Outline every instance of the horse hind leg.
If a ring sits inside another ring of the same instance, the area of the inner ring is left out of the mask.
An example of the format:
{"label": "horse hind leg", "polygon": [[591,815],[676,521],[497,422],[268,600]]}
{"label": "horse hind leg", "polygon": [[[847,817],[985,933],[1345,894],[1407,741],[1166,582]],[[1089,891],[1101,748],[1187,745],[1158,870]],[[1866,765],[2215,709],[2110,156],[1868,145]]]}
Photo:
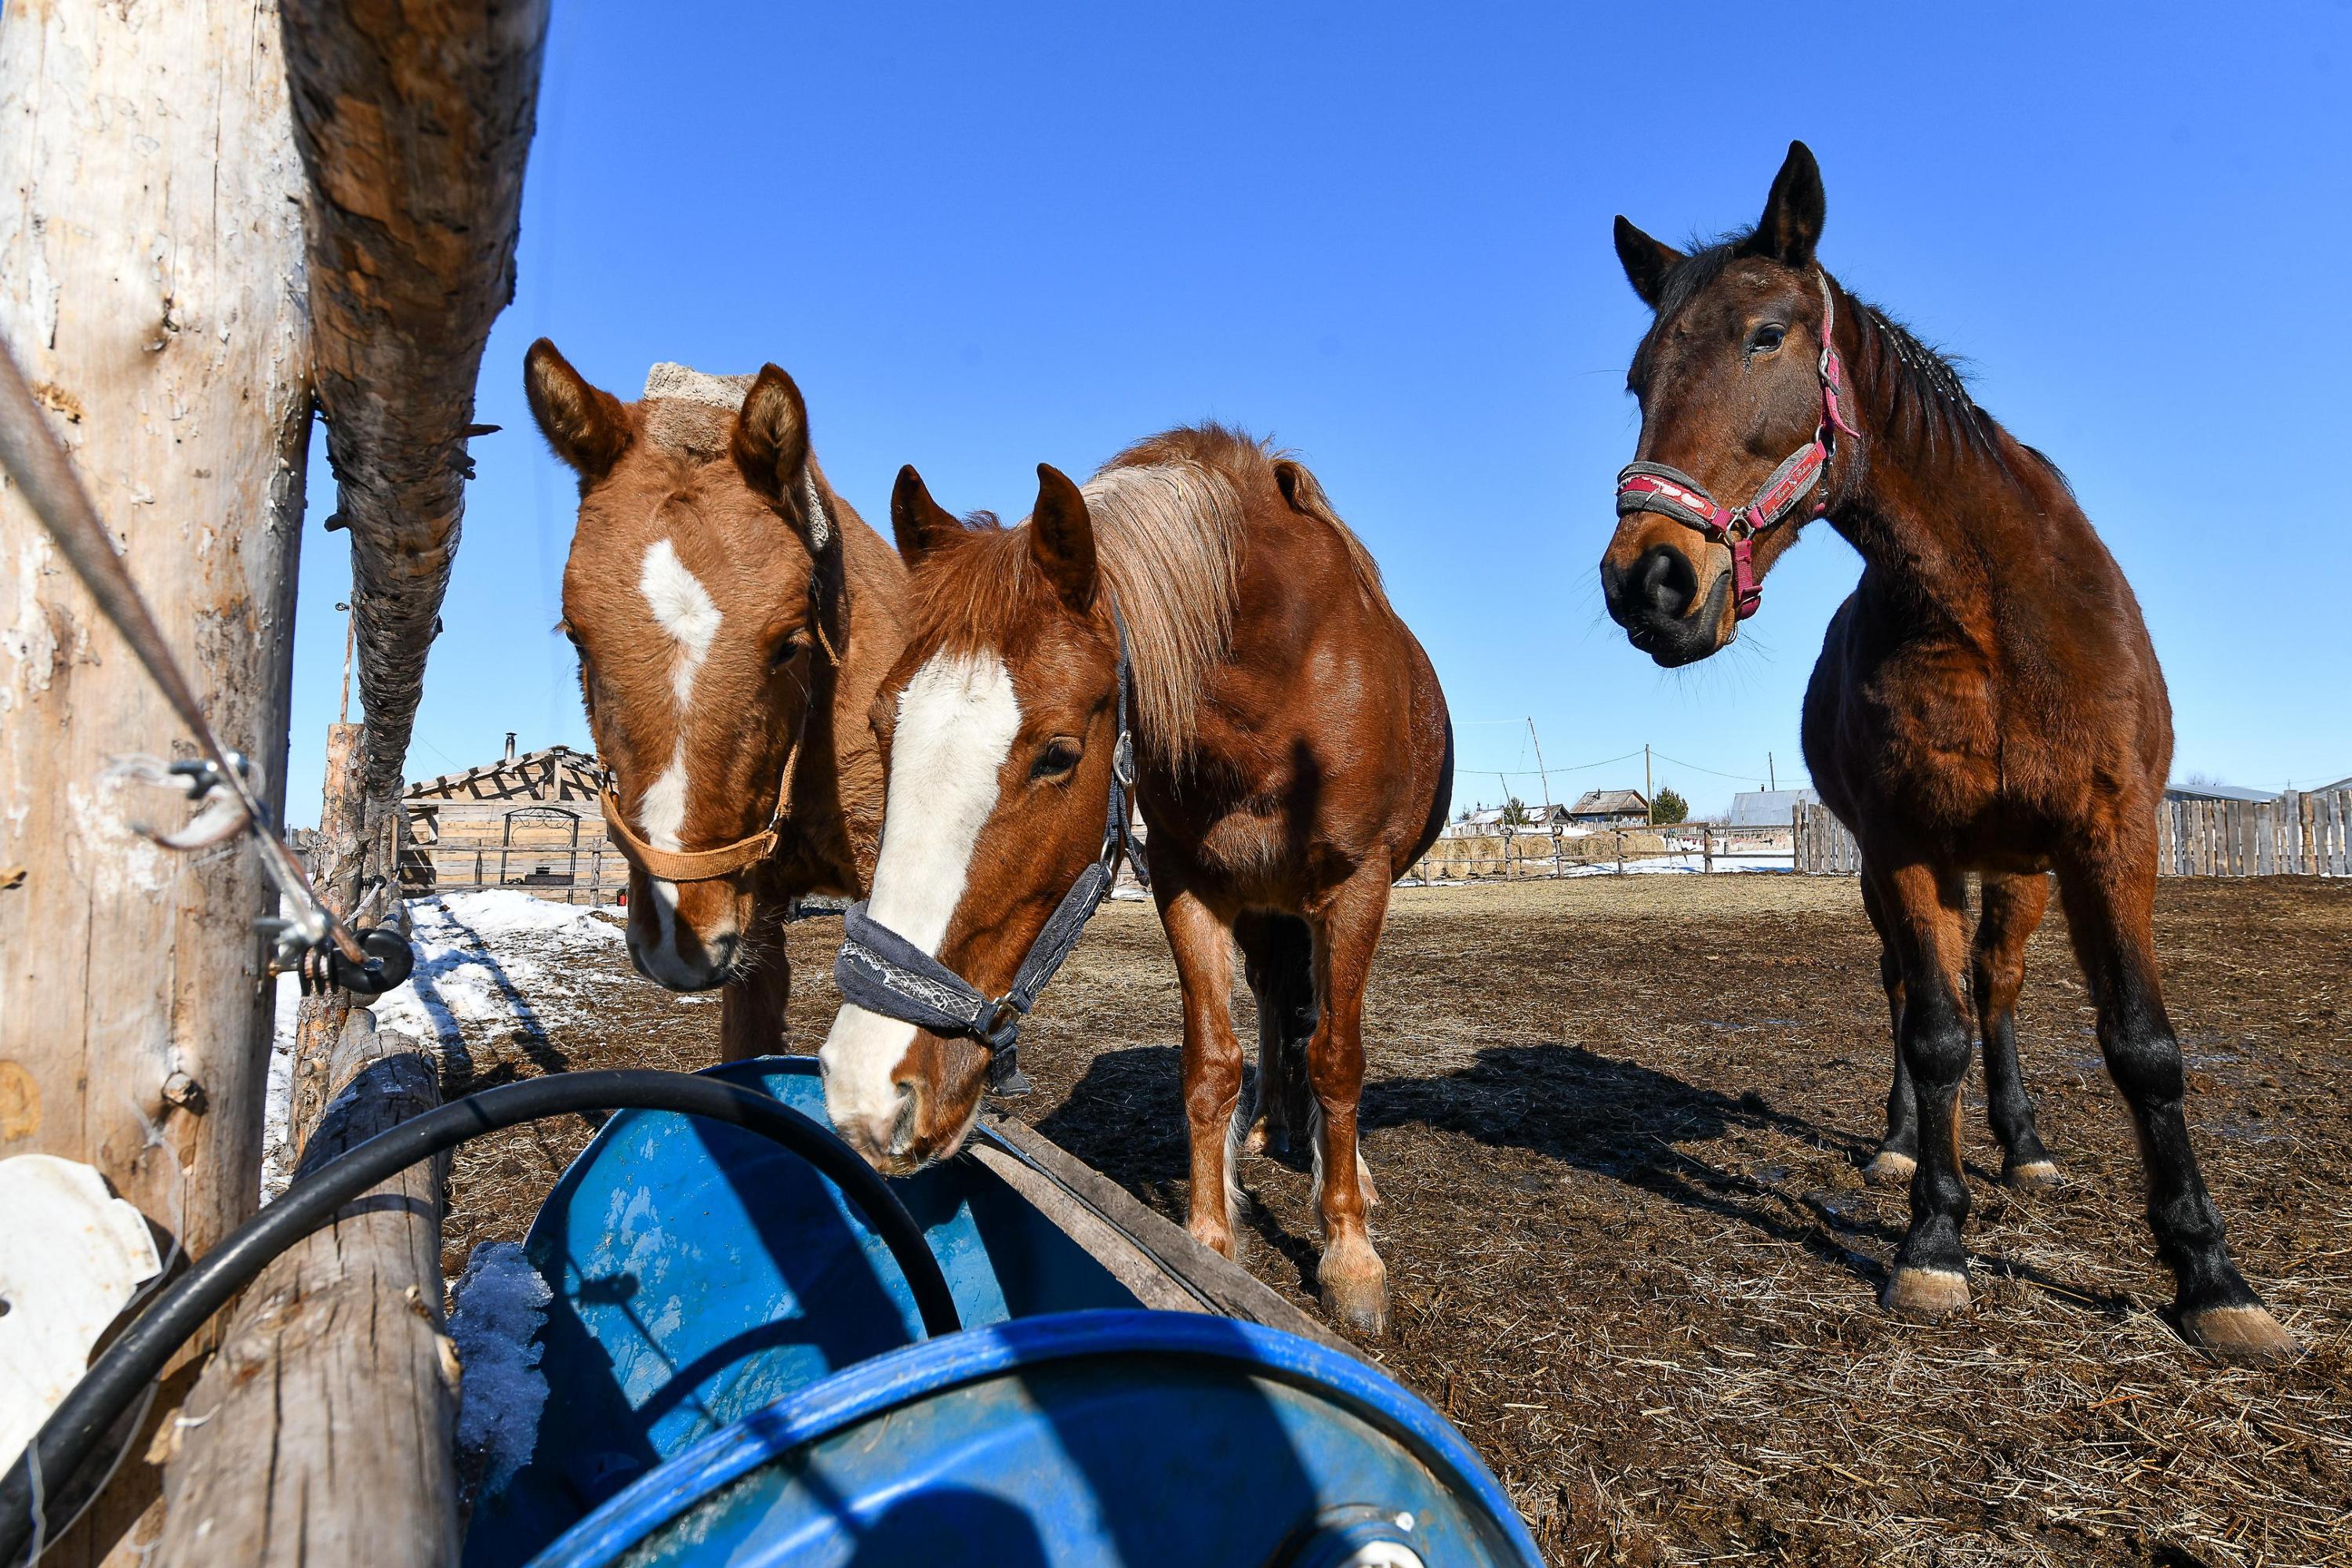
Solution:
{"label": "horse hind leg", "polygon": [[2032,1191],[2054,1187],[2062,1178],[2039,1136],[2032,1102],[2023,1088],[2015,1033],[2015,1006],[2023,979],[2025,946],[2043,916],[2049,896],[2048,877],[2039,873],[2023,876],[1988,873],[1981,878],[1981,910],[1972,948],[1971,987],[1977,1011],[1984,1068],[1989,1122],[2004,1152],[2003,1182],[2016,1190]]}
{"label": "horse hind leg", "polygon": [[1298,917],[1253,911],[1237,918],[1234,932],[1244,956],[1246,976],[1255,1001],[1259,1037],[1258,1068],[1240,1112],[1238,1149],[1244,1154],[1288,1152],[1294,1130],[1305,1131],[1309,1102],[1305,1055],[1318,1018],[1314,984],[1312,931]]}
{"label": "horse hind leg", "polygon": [[1916,1100],[1901,1043],[1906,994],[1902,967],[1880,896],[1874,888],[1866,870],[1861,881],[1864,908],[1881,942],[1880,973],[1888,1005],[1893,1052],[1893,1080],[1885,1108],[1886,1133],[1863,1172],[1865,1182],[1875,1186],[1895,1186],[1910,1182],[1917,1163],[1918,1140]]}
{"label": "horse hind leg", "polygon": [[2152,826],[2145,841],[2085,844],[2061,870],[2060,887],[2076,953],[2096,1008],[2098,1037],[2112,1079],[2130,1107],[2143,1160],[2148,1217],[2158,1257],[2176,1278],[2175,1316],[2184,1336],[2224,1360],[2250,1363],[2281,1360],[2296,1352],[2295,1342],[2267,1310],[2229,1257],[2221,1217],[2203,1184],[2185,1118],[2186,1070],[2160,995],[2152,931],[2155,862]]}

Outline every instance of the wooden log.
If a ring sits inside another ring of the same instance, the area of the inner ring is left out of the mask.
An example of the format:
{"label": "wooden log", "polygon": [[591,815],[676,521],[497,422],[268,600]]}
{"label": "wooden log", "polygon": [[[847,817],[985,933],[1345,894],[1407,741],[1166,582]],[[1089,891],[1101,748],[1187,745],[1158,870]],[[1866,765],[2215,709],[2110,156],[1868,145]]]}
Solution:
{"label": "wooden log", "polygon": [[350,531],[361,682],[367,720],[366,790],[377,811],[395,803],[424,671],[458,538],[478,374],[491,323],[512,297],[519,213],[548,16],[547,0],[410,0],[409,4],[351,5],[340,0],[285,0],[285,40],[298,144],[310,175],[310,296],[320,404],[329,421],[329,450],[339,481],[337,510]]}
{"label": "wooden log", "polygon": [[1357,1354],[1351,1346],[1278,1295],[1242,1267],[1201,1245],[1181,1226],[1142,1204],[1114,1182],[1069,1154],[1043,1134],[1005,1113],[992,1111],[983,1116],[982,1131],[1009,1146],[1011,1156],[975,1141],[972,1156],[1013,1186],[1043,1215],[1097,1258],[1151,1306],[1162,1310],[1209,1311],[1269,1326]]}
{"label": "wooden log", "polygon": [[[435,1568],[457,1562],[458,1536],[453,1439],[457,1367],[441,1327],[440,1228],[446,1157],[412,1168],[342,1210],[333,1222],[275,1260],[247,1292],[166,1444],[164,1527],[152,1562],[159,1568],[369,1564],[373,1568]],[[413,1040],[376,1029],[370,1011],[353,1009],[331,1063],[339,1091],[304,1152],[300,1173],[439,1102],[437,1064]]]}
{"label": "wooden log", "polygon": [[[364,832],[364,802],[361,774],[362,726],[339,722],[329,726],[317,859],[311,878],[322,899],[340,916],[350,917],[361,896],[362,872],[370,847]],[[287,1138],[289,1148],[303,1148],[328,1100],[333,1056],[353,1007],[350,993],[338,989],[322,995],[303,997],[299,1005],[292,1050],[292,1076]]]}
{"label": "wooden log", "polygon": [[[186,0],[171,5],[10,5],[0,39],[0,328],[218,734],[262,766],[268,803],[282,804],[298,540],[310,396],[297,164],[270,0]],[[0,1158],[37,1152],[89,1163],[184,1249],[202,1254],[251,1211],[257,1199],[269,1007],[256,920],[274,911],[275,893],[248,849],[176,856],[131,832],[128,818],[177,826],[186,803],[106,775],[121,753],[192,757],[191,740],[10,486],[0,482],[0,597],[12,628],[0,658]],[[89,1515],[43,1558],[49,1568],[135,1559],[131,1525],[157,1499],[157,1472],[134,1455]]]}

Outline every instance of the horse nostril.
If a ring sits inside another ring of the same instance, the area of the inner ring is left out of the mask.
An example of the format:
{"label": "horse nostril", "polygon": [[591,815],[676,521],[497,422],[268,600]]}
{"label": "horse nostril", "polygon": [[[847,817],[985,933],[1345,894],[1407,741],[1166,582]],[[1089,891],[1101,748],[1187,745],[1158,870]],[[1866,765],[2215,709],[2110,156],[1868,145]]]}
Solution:
{"label": "horse nostril", "polygon": [[1681,552],[1661,543],[1645,552],[1633,567],[1624,586],[1633,609],[1675,621],[1685,617],[1696,595],[1696,574],[1688,559]]}

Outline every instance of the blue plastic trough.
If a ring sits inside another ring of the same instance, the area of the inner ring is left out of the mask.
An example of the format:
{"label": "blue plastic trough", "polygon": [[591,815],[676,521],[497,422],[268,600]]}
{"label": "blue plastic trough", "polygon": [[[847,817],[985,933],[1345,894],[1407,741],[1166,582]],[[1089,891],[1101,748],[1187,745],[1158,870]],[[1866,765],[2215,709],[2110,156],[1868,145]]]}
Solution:
{"label": "blue plastic trough", "polygon": [[[978,1152],[894,1184],[942,1263],[966,1330],[925,1342],[910,1295],[887,1251],[824,1179],[763,1139],[661,1112],[615,1115],[564,1174],[535,1222],[526,1250],[556,1294],[542,1341],[550,1395],[530,1463],[477,1507],[466,1547],[468,1568],[517,1564],[960,1565],[1020,1568],[1122,1564],[1535,1564],[1540,1561],[1507,1496],[1453,1427],[1419,1398],[1315,1331],[1286,1305],[1024,1130],[983,1131]],[[809,1059],[771,1058],[713,1070],[821,1117],[823,1094]]]}

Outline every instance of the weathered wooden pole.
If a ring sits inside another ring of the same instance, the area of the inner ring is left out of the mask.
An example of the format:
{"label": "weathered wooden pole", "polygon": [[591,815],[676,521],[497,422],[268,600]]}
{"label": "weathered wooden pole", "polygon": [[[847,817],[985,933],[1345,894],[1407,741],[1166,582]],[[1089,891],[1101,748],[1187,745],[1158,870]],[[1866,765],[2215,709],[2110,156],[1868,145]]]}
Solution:
{"label": "weathered wooden pole", "polygon": [[[365,830],[365,801],[361,767],[364,727],[345,722],[329,726],[316,866],[312,867],[312,883],[330,908],[348,920],[362,897],[362,869],[378,858]],[[302,1147],[326,1102],[331,1078],[331,1059],[353,1008],[350,993],[339,989],[302,998],[299,1005],[292,1052],[293,1065],[288,1143],[292,1149]]]}
{"label": "weathered wooden pole", "polygon": [[[266,769],[270,804],[281,803],[303,456],[310,406],[299,195],[275,5],[267,0],[180,0],[180,4],[9,5],[0,39],[0,327],[221,737]],[[271,886],[243,843],[192,856],[163,851],[130,830],[130,817],[176,824],[184,802],[106,776],[110,760],[127,753],[190,757],[192,742],[9,486],[0,488],[0,1157],[39,1152],[89,1163],[186,1251],[204,1252],[256,1205],[268,1008],[257,920],[274,910]],[[125,1534],[157,1495],[154,1473],[134,1455],[105,1498],[43,1561],[58,1568],[131,1556]]]}
{"label": "weathered wooden pole", "polygon": [[[273,1262],[246,1292],[166,1446],[165,1515],[151,1568],[444,1568],[457,1557],[457,1484],[450,1437],[459,1368],[441,1330],[440,1221],[446,1156],[394,1177]],[[336,1044],[330,1072],[339,1092],[305,1147],[300,1173],[439,1103],[437,1063],[414,1041],[375,1029],[372,1013],[355,1007]]]}
{"label": "weathered wooden pole", "polygon": [[534,123],[548,0],[412,0],[401,5],[352,5],[345,0],[285,0],[285,38],[298,146],[310,174],[310,294],[318,393],[338,487],[336,511],[351,540],[360,681],[367,723],[363,770],[372,832],[397,812],[404,757],[460,528],[476,384],[490,326],[511,298],[524,168]]}

